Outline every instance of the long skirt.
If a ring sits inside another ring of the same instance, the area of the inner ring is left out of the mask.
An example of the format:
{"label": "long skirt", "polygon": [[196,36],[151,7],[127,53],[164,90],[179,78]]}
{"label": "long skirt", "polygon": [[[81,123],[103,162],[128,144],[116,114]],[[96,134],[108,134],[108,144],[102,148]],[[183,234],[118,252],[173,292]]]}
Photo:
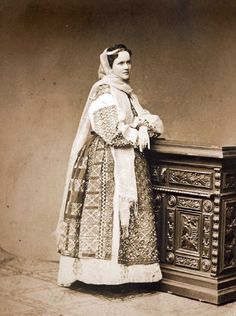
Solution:
{"label": "long skirt", "polygon": [[63,229],[58,246],[58,250],[61,255],[58,279],[58,284],[66,286],[77,280],[92,284],[120,284],[134,282],[158,282],[162,277],[159,264],[158,244],[156,226],[156,218],[149,171],[145,155],[135,149],[135,170],[138,198],[138,210],[137,214],[131,207],[128,234],[124,235],[120,223],[120,216],[118,206],[118,197],[114,175],[114,161],[111,148],[100,136],[93,136],[86,144],[79,154],[73,172],[64,216]]}

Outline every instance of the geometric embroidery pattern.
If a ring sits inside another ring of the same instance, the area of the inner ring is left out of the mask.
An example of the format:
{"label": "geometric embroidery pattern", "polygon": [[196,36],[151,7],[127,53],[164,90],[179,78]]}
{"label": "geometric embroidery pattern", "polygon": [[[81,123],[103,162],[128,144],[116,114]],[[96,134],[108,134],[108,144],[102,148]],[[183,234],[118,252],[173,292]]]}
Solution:
{"label": "geometric embroidery pattern", "polygon": [[112,106],[107,106],[99,109],[93,113],[94,129],[95,132],[102,137],[103,140],[108,144],[112,146],[117,147],[133,146],[132,142],[125,139],[122,134],[117,128],[118,124],[118,115],[116,107],[116,105],[110,105]]}
{"label": "geometric embroidery pattern", "polygon": [[111,259],[112,247],[112,233],[113,211],[114,181],[114,162],[110,147],[104,141],[101,137],[95,135],[87,146],[86,150],[82,151],[75,164],[73,173],[64,216],[63,231],[59,241],[58,250],[62,255],[81,258],[90,257],[105,259]]}
{"label": "geometric embroidery pattern", "polygon": [[88,170],[86,179],[87,185],[81,220],[81,226],[79,238],[79,257],[91,257],[103,259],[111,259],[112,234],[113,204],[112,205],[113,198],[113,194],[111,194],[107,191],[114,189],[113,168],[113,159],[110,148],[100,137],[97,137],[91,148],[88,161]]}
{"label": "geometric embroidery pattern", "polygon": [[101,214],[100,221],[99,244],[98,253],[96,257],[102,259],[110,259],[112,251],[112,233],[113,211],[113,207],[114,185],[114,164],[112,154],[109,146],[106,145],[107,147],[104,154],[104,159],[101,172],[102,185],[101,188]]}
{"label": "geometric embroidery pattern", "polygon": [[117,133],[118,116],[117,112],[116,105],[110,105],[112,106],[107,106],[99,109],[93,113],[94,129],[95,132],[99,135],[109,144],[110,144]]}
{"label": "geometric embroidery pattern", "polygon": [[151,181],[147,162],[143,154],[141,154],[137,151],[135,151],[135,168],[138,198],[138,212],[136,216],[131,208],[128,237],[120,237],[119,263],[127,265],[140,264],[149,264],[159,262],[158,248],[157,239],[155,219]]}
{"label": "geometric embroidery pattern", "polygon": [[[81,152],[78,157],[72,177],[70,189],[68,195],[66,209],[64,216],[63,231],[60,237],[58,247],[59,251],[62,255],[79,258],[91,257],[101,259],[111,259],[112,249],[113,206],[114,188],[114,162],[110,147],[101,137],[95,135]],[[151,264],[159,261],[159,257],[157,247],[157,240],[155,218],[151,182],[147,163],[144,155],[135,150],[135,170],[138,198],[138,211],[136,216],[132,208],[130,212],[129,232],[128,237],[124,237],[120,236],[120,243],[118,261],[121,264],[129,265],[138,264]]]}
{"label": "geometric embroidery pattern", "polygon": [[88,140],[86,144],[79,153],[76,161],[73,170],[67,197],[66,207],[64,215],[63,229],[59,239],[58,246],[58,250],[62,255],[74,257],[78,257],[78,251],[79,249],[78,244],[80,227],[80,223],[82,211],[86,181],[85,181],[87,166],[88,159],[87,158],[90,147],[95,137],[93,136]]}

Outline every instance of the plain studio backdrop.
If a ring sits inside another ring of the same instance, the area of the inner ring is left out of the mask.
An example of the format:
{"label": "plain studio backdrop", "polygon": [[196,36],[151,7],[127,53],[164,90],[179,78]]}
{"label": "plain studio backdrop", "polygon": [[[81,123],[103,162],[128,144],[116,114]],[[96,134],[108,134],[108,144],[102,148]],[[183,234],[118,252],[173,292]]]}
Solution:
{"label": "plain studio backdrop", "polygon": [[1,158],[0,197],[1,201],[0,220],[0,244],[5,250],[28,258],[53,260],[57,259],[55,240],[52,233],[56,226],[70,149],[90,87],[97,79],[98,57],[105,47],[115,43],[124,43],[133,50],[133,65],[131,83],[142,104],[153,113],[160,115],[164,122],[166,138],[191,142],[218,145],[236,145],[236,2],[223,0],[122,0],[118,1],[102,0],[40,0],[36,1],[18,0],[2,0],[0,6],[0,64]]}

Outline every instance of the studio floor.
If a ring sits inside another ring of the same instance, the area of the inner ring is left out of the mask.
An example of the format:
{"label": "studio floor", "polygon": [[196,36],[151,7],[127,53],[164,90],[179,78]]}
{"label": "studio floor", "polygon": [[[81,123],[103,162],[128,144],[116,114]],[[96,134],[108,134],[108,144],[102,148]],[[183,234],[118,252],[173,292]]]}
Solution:
{"label": "studio floor", "polygon": [[7,316],[22,315],[27,316],[35,315],[66,316],[119,316],[188,316],[236,316],[236,302],[230,303],[223,306],[217,306],[161,292],[151,286],[142,287],[133,285],[113,287],[103,286],[94,286],[88,285],[78,282],[71,288],[66,288],[58,287],[56,283],[58,264],[57,262],[34,261],[17,258],[6,253],[0,250],[0,316]]}

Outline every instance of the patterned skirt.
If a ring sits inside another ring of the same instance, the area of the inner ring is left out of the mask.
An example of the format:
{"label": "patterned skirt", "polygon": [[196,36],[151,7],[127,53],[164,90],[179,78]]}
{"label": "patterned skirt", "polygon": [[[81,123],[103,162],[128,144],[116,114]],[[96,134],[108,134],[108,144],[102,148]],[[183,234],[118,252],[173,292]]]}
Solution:
{"label": "patterned skirt", "polygon": [[[136,215],[131,208],[130,215],[128,236],[124,236],[121,231],[117,199],[115,190],[114,173],[114,162],[110,146],[105,143],[101,137],[94,135],[87,143],[81,151],[75,164],[67,199],[66,209],[64,216],[63,230],[58,247],[61,257],[58,284],[71,283],[76,280],[97,284],[118,284],[132,282],[152,282],[161,280],[161,274],[159,265],[156,217],[153,204],[152,190],[148,166],[144,155],[135,149],[135,170],[138,198],[138,211]],[[69,280],[64,275],[70,275]]]}

